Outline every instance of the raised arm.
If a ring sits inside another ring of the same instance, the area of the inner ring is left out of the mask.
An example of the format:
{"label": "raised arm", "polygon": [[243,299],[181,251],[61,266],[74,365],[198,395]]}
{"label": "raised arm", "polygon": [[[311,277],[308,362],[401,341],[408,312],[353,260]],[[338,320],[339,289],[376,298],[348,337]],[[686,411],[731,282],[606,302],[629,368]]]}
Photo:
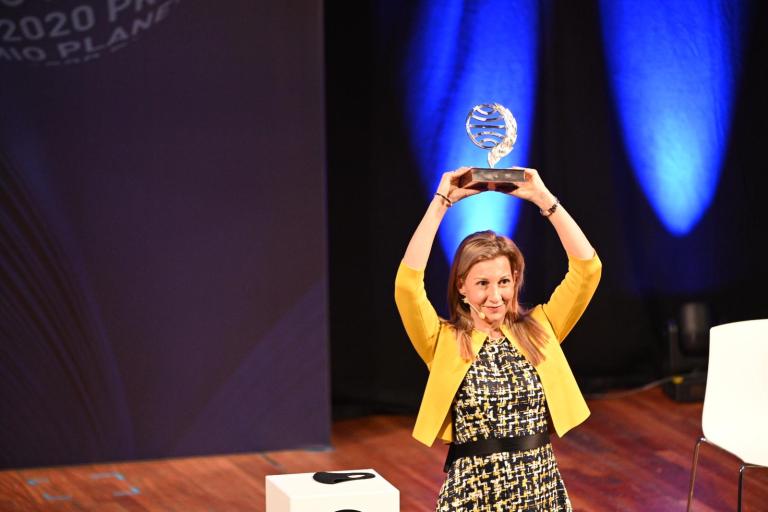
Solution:
{"label": "raised arm", "polygon": [[[547,217],[553,225],[568,256],[584,260],[590,259],[595,255],[595,251],[581,229],[565,208],[561,204],[557,204],[552,212]],[[526,169],[526,181],[510,194],[534,203],[542,211],[547,212],[557,203],[557,199],[547,188],[539,176],[537,171],[533,169]]]}
{"label": "raised arm", "polygon": [[602,265],[594,249],[576,222],[546,187],[535,170],[526,170],[526,182],[510,194],[532,201],[546,214],[554,227],[569,258],[568,272],[562,282],[556,288],[547,303],[542,305],[542,309],[558,340],[562,342],[584,312],[596,289],[600,279]]}
{"label": "raised arm", "polygon": [[469,169],[460,167],[457,171],[444,173],[437,190],[430,203],[424,216],[415,231],[406,249],[403,259],[403,263],[412,269],[421,270],[425,269],[438,228],[448,208],[463,198],[478,193],[477,191],[458,188],[455,184],[456,179]]}
{"label": "raised arm", "polygon": [[448,208],[464,197],[478,192],[456,188],[454,182],[467,168],[463,168],[453,172],[448,172],[443,175],[436,194],[430,203],[424,216],[415,231],[408,245],[395,281],[395,301],[404,326],[413,345],[426,364],[430,367],[440,329],[440,320],[433,306],[428,300],[424,286],[424,272],[438,228]]}

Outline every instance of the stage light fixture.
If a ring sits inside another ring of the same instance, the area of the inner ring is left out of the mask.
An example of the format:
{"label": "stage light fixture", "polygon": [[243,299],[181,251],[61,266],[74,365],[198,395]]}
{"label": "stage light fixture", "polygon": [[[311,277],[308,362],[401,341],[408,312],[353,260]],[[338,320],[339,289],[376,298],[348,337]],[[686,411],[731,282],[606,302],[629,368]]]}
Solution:
{"label": "stage light fixture", "polygon": [[709,306],[702,302],[685,302],[680,307],[677,317],[669,320],[667,324],[666,337],[666,350],[665,371],[672,379],[665,383],[663,388],[666,394],[675,400],[683,402],[702,401],[705,393],[709,342],[709,330],[712,325]]}

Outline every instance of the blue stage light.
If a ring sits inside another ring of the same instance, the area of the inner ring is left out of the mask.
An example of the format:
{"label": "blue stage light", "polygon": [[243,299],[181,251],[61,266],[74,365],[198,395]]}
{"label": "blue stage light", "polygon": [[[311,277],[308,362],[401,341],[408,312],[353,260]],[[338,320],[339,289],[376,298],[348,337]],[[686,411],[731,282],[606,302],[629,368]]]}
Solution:
{"label": "blue stage light", "polygon": [[[466,134],[464,123],[467,113],[477,104],[497,102],[511,110],[518,123],[518,138],[513,152],[499,163],[499,167],[527,164],[535,99],[538,17],[538,1],[479,1],[469,4],[459,0],[424,2],[413,30],[410,52],[403,78],[407,108],[405,116],[409,124],[411,141],[427,196],[431,198],[443,172],[463,166],[487,166],[487,153],[473,145]],[[450,259],[462,238],[475,231],[489,229],[512,236],[517,218],[520,200],[494,193],[485,193],[467,199],[453,207],[442,224],[439,236],[442,246]]]}
{"label": "blue stage light", "polygon": [[712,202],[718,183],[728,140],[740,45],[742,13],[740,3],[711,0],[668,1],[664,0],[602,0],[601,5],[602,26],[609,72],[627,152],[638,182],[665,228],[675,237],[685,236],[694,228]]}

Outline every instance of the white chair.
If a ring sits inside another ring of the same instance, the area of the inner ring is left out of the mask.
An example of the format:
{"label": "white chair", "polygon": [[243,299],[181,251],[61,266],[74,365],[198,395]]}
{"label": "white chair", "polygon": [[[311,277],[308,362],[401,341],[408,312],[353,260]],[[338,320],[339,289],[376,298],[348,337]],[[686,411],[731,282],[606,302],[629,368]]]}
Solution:
{"label": "white chair", "polygon": [[768,319],[729,323],[711,328],[707,379],[702,418],[703,435],[695,445],[689,490],[687,511],[691,510],[696,470],[701,442],[708,442],[732,454],[742,461],[739,473],[737,511],[742,511],[742,494],[744,471],[749,468],[768,467]]}

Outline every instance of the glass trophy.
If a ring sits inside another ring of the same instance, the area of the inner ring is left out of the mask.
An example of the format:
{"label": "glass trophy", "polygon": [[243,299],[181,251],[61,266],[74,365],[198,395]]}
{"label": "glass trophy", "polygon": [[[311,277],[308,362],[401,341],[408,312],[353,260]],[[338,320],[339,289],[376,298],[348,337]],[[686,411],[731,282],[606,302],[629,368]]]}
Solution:
{"label": "glass trophy", "polygon": [[494,167],[500,160],[511,152],[516,141],[517,135],[517,123],[511,112],[503,106],[497,103],[476,105],[468,114],[466,120],[466,131],[473,143],[482,149],[489,151],[487,159],[490,167],[473,167],[459,177],[457,181],[457,187],[479,190],[490,190],[502,192],[507,192],[517,188],[517,183],[525,181],[525,171],[522,167],[498,168]]}

